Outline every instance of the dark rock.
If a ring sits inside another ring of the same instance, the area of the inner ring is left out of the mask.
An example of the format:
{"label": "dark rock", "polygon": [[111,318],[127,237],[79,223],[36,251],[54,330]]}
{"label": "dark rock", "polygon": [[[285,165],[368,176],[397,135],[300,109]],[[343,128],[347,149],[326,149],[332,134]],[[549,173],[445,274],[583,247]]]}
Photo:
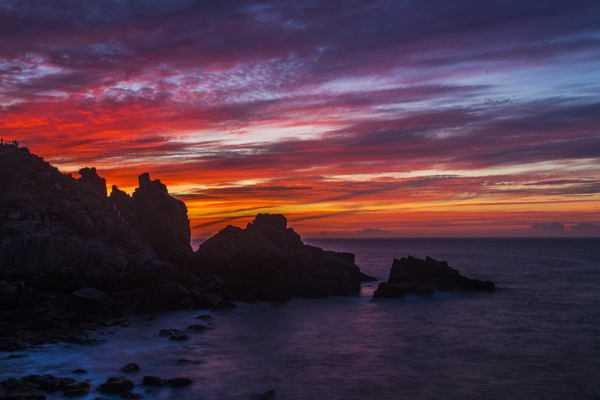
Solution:
{"label": "dark rock", "polygon": [[275,398],[275,394],[274,390],[271,390],[262,394],[254,395],[250,398],[253,400],[274,400]]}
{"label": "dark rock", "polygon": [[28,357],[28,354],[12,354],[7,357],[9,359],[13,359],[24,358]]}
{"label": "dark rock", "polygon": [[172,378],[174,379],[170,379],[167,381],[170,386],[174,388],[179,388],[183,387],[188,386],[193,382],[191,379],[187,378]]}
{"label": "dark rock", "polygon": [[44,375],[31,375],[25,376],[18,380],[11,378],[6,381],[0,383],[0,398],[4,399],[15,398],[19,399],[24,398],[46,398],[38,391],[52,392],[63,391],[63,396],[68,397],[84,396],[88,394],[92,387],[90,383],[70,378],[58,378],[48,374]]}
{"label": "dark rock", "polygon": [[126,392],[121,393],[120,397],[124,399],[138,399],[144,397],[140,394],[136,393],[133,393],[128,391]]}
{"label": "dark rock", "polygon": [[78,381],[68,385],[64,389],[64,397],[77,397],[86,395],[91,391],[92,387],[90,383],[82,381]]}
{"label": "dark rock", "polygon": [[77,369],[76,369],[72,371],[71,372],[75,374],[87,374],[88,372],[84,369],[79,368]]}
{"label": "dark rock", "polygon": [[171,337],[175,336],[184,335],[185,333],[186,332],[181,330],[175,329],[161,329],[159,333],[159,337]]}
{"label": "dark rock", "polygon": [[134,382],[130,379],[125,377],[110,377],[106,382],[102,384],[98,387],[101,392],[115,394],[119,394],[127,391],[131,391],[135,386]]}
{"label": "dark rock", "polygon": [[36,385],[23,382],[14,378],[10,378],[0,383],[0,399],[35,400],[46,400],[46,395],[41,392]]}
{"label": "dark rock", "polygon": [[186,341],[190,339],[190,336],[186,334],[182,334],[184,335],[176,335],[169,337],[169,340],[174,341]]}
{"label": "dark rock", "polygon": [[143,385],[155,387],[160,387],[165,386],[167,385],[167,381],[157,376],[144,376],[143,381]]}
{"label": "dark rock", "polygon": [[182,366],[189,365],[197,365],[202,363],[200,361],[184,359],[179,359],[177,362],[177,364]]}
{"label": "dark rock", "polygon": [[394,298],[400,298],[405,295],[406,289],[404,286],[400,286],[386,282],[380,282],[377,289],[373,294],[373,298],[385,298],[389,299]]}
{"label": "dark rock", "polygon": [[195,324],[193,325],[189,325],[187,328],[188,331],[192,331],[198,333],[204,332],[210,329],[210,328],[204,325],[199,324]]}
{"label": "dark rock", "polygon": [[428,257],[424,260],[409,256],[408,258],[394,259],[388,280],[379,284],[378,289],[373,293],[373,298],[390,298],[401,297],[405,294],[429,295],[437,291],[450,291],[454,290],[477,291],[495,291],[495,285],[490,281],[482,281],[465,277],[460,274],[459,271],[449,267],[446,261],[438,261]]}
{"label": "dark rock", "polygon": [[111,300],[110,296],[103,292],[93,288],[86,287],[76,291],[71,294],[70,303],[71,308],[79,312],[86,313],[90,313],[98,311],[109,304]]}
{"label": "dark rock", "polygon": [[[229,226],[202,244],[196,253],[196,264],[199,272],[222,275],[228,289],[232,289],[244,299],[253,298],[260,300],[280,302],[293,297],[322,297],[336,295],[357,295],[360,291],[361,282],[367,278],[354,263],[354,255],[347,253],[338,253],[303,244],[299,235],[292,229],[287,227],[287,219],[282,215],[258,214],[253,222],[249,223],[245,229]],[[216,306],[220,303],[215,293],[204,294],[205,299]]]}
{"label": "dark rock", "polygon": [[119,370],[121,372],[128,373],[132,373],[139,372],[140,370],[140,368],[138,364],[134,363],[130,363],[126,365]]}

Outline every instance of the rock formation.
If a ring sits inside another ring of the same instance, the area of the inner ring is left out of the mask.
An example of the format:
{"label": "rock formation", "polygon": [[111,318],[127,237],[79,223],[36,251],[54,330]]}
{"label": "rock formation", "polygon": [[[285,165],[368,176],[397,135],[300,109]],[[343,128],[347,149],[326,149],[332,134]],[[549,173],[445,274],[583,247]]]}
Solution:
{"label": "rock formation", "polygon": [[354,295],[359,294],[361,282],[370,279],[355,265],[353,254],[328,251],[304,244],[298,234],[292,229],[287,227],[287,219],[282,215],[258,214],[253,222],[249,223],[245,229],[228,226],[200,246],[196,254],[198,268],[222,276],[228,288],[233,289],[236,294],[259,300],[281,300],[293,297],[316,297]]}
{"label": "rock formation", "polygon": [[39,157],[18,146],[0,146],[0,339],[0,348],[18,349],[20,344],[9,341],[15,338],[40,343],[49,338],[30,336],[31,331],[52,330],[54,338],[72,335],[75,328],[100,317],[117,318],[132,312],[154,312],[174,309],[207,308],[229,310],[234,307],[230,300],[286,300],[293,296],[312,297],[359,294],[361,281],[369,279],[355,264],[353,254],[332,252],[303,244],[299,235],[289,228],[283,215],[260,214],[244,229],[228,226],[193,252],[190,246],[190,225],[185,204],[171,196],[161,180],[151,180],[148,172],[139,176],[139,186],[131,196],[115,187],[107,198],[106,182],[94,168],[81,168],[78,179],[62,173]]}
{"label": "rock formation", "polygon": [[495,287],[494,283],[490,281],[484,281],[468,278],[463,276],[456,270],[448,266],[447,261],[437,261],[427,256],[424,260],[409,255],[408,258],[394,259],[388,280],[379,284],[377,290],[373,293],[373,298],[395,298],[402,297],[406,294],[428,295],[432,294],[436,291],[451,291],[455,290],[476,291],[494,291]]}

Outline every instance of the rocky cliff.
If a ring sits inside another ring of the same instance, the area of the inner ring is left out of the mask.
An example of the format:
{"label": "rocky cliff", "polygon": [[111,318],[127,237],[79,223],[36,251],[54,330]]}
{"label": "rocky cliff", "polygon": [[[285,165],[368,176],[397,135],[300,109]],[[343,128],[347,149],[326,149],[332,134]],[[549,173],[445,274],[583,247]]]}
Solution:
{"label": "rocky cliff", "polygon": [[[85,286],[111,292],[176,280],[178,267],[166,257],[161,257],[144,235],[145,231],[125,220],[106,195],[105,179],[99,177],[94,168],[83,168],[79,179],[61,173],[41,158],[29,153],[26,148],[1,148],[0,157],[0,279],[19,280],[54,289],[75,290]],[[182,208],[180,218],[188,219]],[[146,218],[155,218],[154,212]]]}

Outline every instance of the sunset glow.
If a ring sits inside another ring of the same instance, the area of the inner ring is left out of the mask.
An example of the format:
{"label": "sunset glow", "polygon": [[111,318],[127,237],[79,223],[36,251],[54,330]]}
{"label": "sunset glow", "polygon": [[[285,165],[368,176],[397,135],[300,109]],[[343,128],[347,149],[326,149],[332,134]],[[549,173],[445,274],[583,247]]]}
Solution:
{"label": "sunset glow", "polygon": [[600,2],[488,2],[308,1],[93,1],[59,0],[46,2],[1,2],[0,7],[0,138],[18,141],[62,171],[76,175],[80,168],[94,166],[106,182],[130,193],[137,187],[137,176],[144,172],[166,184],[172,195],[186,202],[194,238],[207,237],[229,224],[243,226],[259,212],[282,213],[302,236],[453,236],[600,235]]}

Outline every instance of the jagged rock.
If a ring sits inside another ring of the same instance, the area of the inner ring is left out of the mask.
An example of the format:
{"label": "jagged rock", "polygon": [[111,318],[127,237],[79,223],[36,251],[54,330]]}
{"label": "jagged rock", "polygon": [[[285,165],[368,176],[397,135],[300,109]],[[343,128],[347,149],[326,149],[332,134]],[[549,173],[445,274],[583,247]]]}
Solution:
{"label": "jagged rock", "polygon": [[99,198],[103,199],[107,197],[106,183],[105,179],[100,177],[97,173],[96,168],[86,168],[79,169],[80,178],[78,180],[80,187],[85,191]]}
{"label": "jagged rock", "polygon": [[379,284],[378,289],[373,293],[373,298],[392,298],[401,297],[405,294],[430,295],[436,291],[466,290],[471,291],[494,291],[495,287],[494,283],[490,281],[484,281],[468,278],[463,276],[456,270],[448,266],[447,261],[437,261],[427,256],[424,260],[409,255],[407,258],[398,259],[394,259],[388,280]]}
{"label": "jagged rock", "polygon": [[158,180],[151,181],[148,172],[138,176],[139,186],[131,196],[131,219],[142,236],[163,259],[173,261],[180,261],[191,254],[190,240],[191,236],[190,224],[187,215],[187,208],[183,202],[170,196],[165,185]]}
{"label": "jagged rock", "polygon": [[358,295],[362,281],[371,278],[360,272],[354,261],[354,255],[347,253],[338,253],[303,244],[299,235],[292,229],[287,227],[287,219],[282,215],[258,214],[253,222],[249,223],[245,229],[228,226],[200,246],[196,254],[196,265],[199,270],[222,276],[228,288],[235,290],[246,298],[253,297],[260,300],[283,301],[293,296],[304,297],[322,297],[334,295]]}
{"label": "jagged rock", "polygon": [[130,379],[125,377],[109,377],[106,382],[102,384],[98,387],[101,392],[115,394],[119,394],[127,391],[131,391],[135,386],[134,382]]}

